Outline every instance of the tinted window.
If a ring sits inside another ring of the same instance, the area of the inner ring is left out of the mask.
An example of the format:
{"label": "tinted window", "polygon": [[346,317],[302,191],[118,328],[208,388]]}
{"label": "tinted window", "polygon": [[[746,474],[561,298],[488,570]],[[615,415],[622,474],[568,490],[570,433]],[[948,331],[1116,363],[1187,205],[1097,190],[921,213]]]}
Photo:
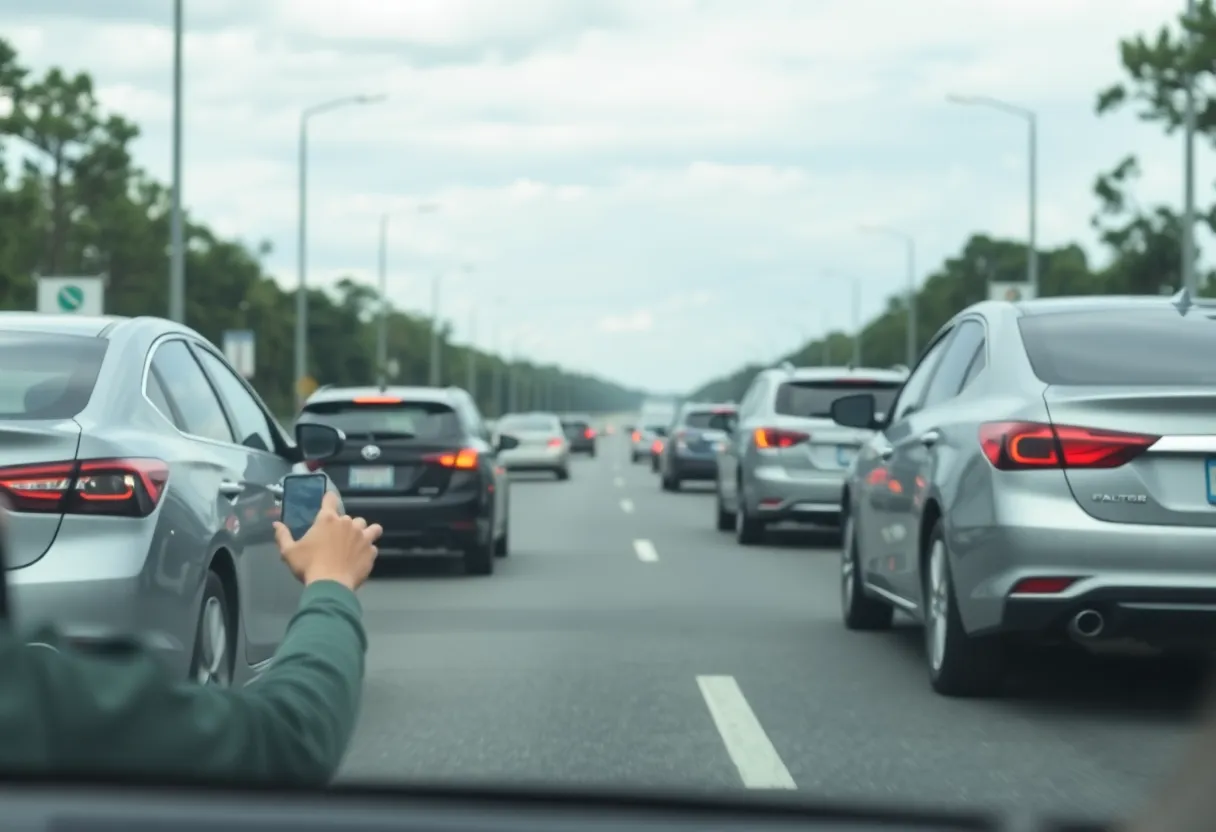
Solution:
{"label": "tinted window", "polygon": [[913,409],[919,406],[928,385],[950,339],[947,333],[935,341],[921,358],[906,381],[897,399],[894,411],[889,421],[893,423],[904,417]]}
{"label": "tinted window", "polygon": [[542,415],[518,415],[503,417],[498,424],[498,430],[503,431],[559,432],[560,424],[554,417]]}
{"label": "tinted window", "polygon": [[1067,385],[1210,385],[1216,383],[1216,321],[1197,308],[1185,317],[1170,307],[1158,310],[1107,310],[1091,312],[1060,313],[1021,317],[1019,324],[1026,352],[1035,374],[1045,383]]}
{"label": "tinted window", "polygon": [[774,407],[777,414],[797,417],[831,419],[830,406],[841,397],[861,393],[871,393],[876,397],[878,413],[887,413],[899,388],[899,382],[871,381],[851,379],[837,381],[792,381],[782,383],[778,388]]}
{"label": "tinted window", "polygon": [[223,400],[228,406],[234,420],[239,442],[247,447],[269,452],[273,451],[274,443],[265,413],[242,381],[227,364],[206,349],[198,349],[197,353],[200,361],[211,375]]}
{"label": "tinted window", "polygon": [[172,340],[162,344],[156,349],[152,363],[166,386],[165,392],[175,402],[182,417],[185,431],[196,436],[230,443],[235,441],[227,419],[211,385],[185,343],[179,340]]}
{"label": "tinted window", "polygon": [[685,426],[696,429],[710,429],[722,423],[722,415],[729,411],[711,410],[704,411],[694,411],[686,414],[683,422]]}
{"label": "tinted window", "polygon": [[93,392],[108,344],[104,339],[9,331],[0,335],[0,419],[67,419],[78,415],[87,404]]}
{"label": "tinted window", "polygon": [[976,321],[969,320],[961,322],[949,344],[924,398],[924,407],[935,405],[953,398],[959,393],[968,369],[975,357],[976,351],[982,346],[985,336],[984,327]]}
{"label": "tinted window", "polygon": [[363,403],[351,401],[311,403],[303,409],[310,421],[320,421],[338,428],[349,437],[368,438],[389,438],[393,437],[414,438],[425,441],[447,441],[458,440],[464,436],[460,418],[454,409],[442,402],[385,402]]}

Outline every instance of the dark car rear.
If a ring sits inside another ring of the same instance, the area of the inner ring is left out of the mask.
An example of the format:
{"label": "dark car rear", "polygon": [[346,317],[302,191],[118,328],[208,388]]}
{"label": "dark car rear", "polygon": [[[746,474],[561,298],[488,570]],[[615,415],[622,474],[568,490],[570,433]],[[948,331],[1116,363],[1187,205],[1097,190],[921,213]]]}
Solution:
{"label": "dark car rear", "polygon": [[717,454],[719,446],[727,437],[724,427],[737,412],[737,407],[729,404],[695,404],[685,406],[677,417],[676,424],[669,439],[662,448],[660,461],[661,485],[666,490],[678,490],[684,481],[711,481],[717,478]]}
{"label": "dark car rear", "polygon": [[342,452],[322,465],[340,491],[347,510],[383,527],[382,551],[453,550],[463,552],[471,571],[484,571],[484,549],[492,547],[494,502],[494,462],[490,447],[482,438],[472,435],[446,390],[426,388],[408,388],[380,393],[327,389],[305,405],[299,420],[322,422],[338,428],[348,437]]}
{"label": "dark car rear", "polygon": [[596,447],[597,433],[588,416],[582,415],[568,415],[561,418],[562,427],[572,453],[585,453],[593,457],[596,455]]}

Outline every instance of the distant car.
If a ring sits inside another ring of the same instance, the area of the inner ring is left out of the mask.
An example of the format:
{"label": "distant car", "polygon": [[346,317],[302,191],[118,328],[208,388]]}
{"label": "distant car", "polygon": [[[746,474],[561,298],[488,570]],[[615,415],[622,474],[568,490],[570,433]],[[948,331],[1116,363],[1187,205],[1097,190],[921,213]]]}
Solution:
{"label": "distant car", "polygon": [[979,303],[958,314],[935,335],[893,404],[861,392],[833,403],[833,416],[850,430],[877,428],[861,452],[843,495],[842,612],[849,629],[887,629],[897,608],[925,624],[925,656],[933,689],[947,695],[982,695],[1000,691],[1008,641],[1071,643],[1103,653],[1122,647],[1208,655],[1216,644],[1216,433],[1211,422],[1216,403],[1216,372],[1211,357],[1216,340],[1216,306],[1205,300],[1192,305],[1158,297],[1091,297]]}
{"label": "distant car", "polygon": [[561,418],[562,427],[572,453],[585,453],[592,457],[596,457],[596,448],[597,432],[589,415],[582,414],[568,414]]}
{"label": "distant car", "polygon": [[500,470],[500,458],[514,443],[494,444],[470,395],[461,389],[428,387],[348,388],[326,387],[313,394],[306,402],[296,424],[322,423],[341,429],[348,439],[342,452],[322,467],[337,484],[349,512],[383,526],[380,563],[421,552],[452,551],[461,554],[468,575],[492,575],[496,558],[509,554],[509,480]]}
{"label": "distant car", "polygon": [[885,369],[783,366],[759,372],[738,407],[737,419],[723,419],[730,436],[718,457],[716,525],[722,531],[734,529],[739,544],[748,545],[760,542],[766,529],[779,524],[840,529],[841,499],[846,475],[859,448],[867,442],[873,431],[839,426],[831,417],[831,405],[839,398],[857,393],[872,393],[879,410],[887,409],[907,376],[902,372]]}
{"label": "distant car", "polygon": [[497,429],[499,438],[510,438],[514,444],[511,450],[503,451],[499,457],[500,464],[509,471],[548,471],[553,473],[558,480],[568,480],[570,476],[570,444],[567,439],[559,417],[551,413],[525,413],[521,414],[506,414],[499,419]]}
{"label": "distant car", "polygon": [[52,623],[73,644],[86,648],[135,637],[150,645],[173,676],[209,685],[243,685],[269,663],[298,607],[301,587],[283,563],[274,541],[272,523],[278,519],[283,476],[304,469],[301,445],[307,445],[314,459],[340,450],[341,435],[330,428],[299,426],[293,443],[258,396],[215,347],[195,331],[163,319],[0,313],[0,490],[10,507],[5,581],[12,599],[16,625],[24,631]]}
{"label": "distant car", "polygon": [[735,405],[698,403],[684,405],[677,416],[672,435],[659,453],[658,463],[662,489],[677,492],[684,481],[715,481],[717,476],[717,454],[728,437],[726,428],[737,412]]}

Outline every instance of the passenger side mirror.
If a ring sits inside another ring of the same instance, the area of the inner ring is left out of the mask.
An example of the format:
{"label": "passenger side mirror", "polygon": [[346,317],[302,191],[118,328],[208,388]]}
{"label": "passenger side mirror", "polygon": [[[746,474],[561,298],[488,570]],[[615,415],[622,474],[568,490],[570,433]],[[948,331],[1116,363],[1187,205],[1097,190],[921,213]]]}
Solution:
{"label": "passenger side mirror", "polygon": [[302,461],[324,460],[334,456],[341,451],[346,438],[343,432],[331,426],[318,423],[298,423],[295,427],[296,444]]}
{"label": "passenger side mirror", "polygon": [[876,400],[873,394],[867,393],[860,393],[838,398],[830,406],[830,416],[837,424],[847,427],[866,429],[874,429],[876,425]]}
{"label": "passenger side mirror", "polygon": [[500,452],[512,450],[518,447],[520,442],[516,437],[505,435],[500,435],[495,447],[496,452]]}

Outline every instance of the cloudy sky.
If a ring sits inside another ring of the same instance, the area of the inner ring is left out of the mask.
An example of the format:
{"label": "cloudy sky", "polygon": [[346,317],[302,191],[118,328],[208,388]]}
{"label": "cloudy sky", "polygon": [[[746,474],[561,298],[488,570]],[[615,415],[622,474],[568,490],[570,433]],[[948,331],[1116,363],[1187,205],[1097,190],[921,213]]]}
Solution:
{"label": "cloudy sky", "polygon": [[[828,325],[845,330],[852,324],[851,279],[861,281],[864,313],[875,313],[903,283],[903,254],[897,242],[859,232],[859,224],[890,225],[915,236],[922,276],[955,251],[972,231],[1022,238],[1026,227],[1025,128],[1009,115],[946,103],[948,93],[992,96],[1035,109],[1040,117],[1040,242],[1090,239],[1093,176],[1131,150],[1141,153],[1146,172],[1140,199],[1174,202],[1180,193],[1180,145],[1127,118],[1095,118],[1094,91],[1118,79],[1117,39],[1159,26],[1182,0],[526,0],[187,0],[185,198],[192,213],[222,233],[274,244],[267,266],[287,286],[296,281],[298,125],[303,108],[350,95],[385,94],[384,103],[335,110],[310,120],[309,280],[320,285],[346,273],[375,281],[379,216],[391,211],[388,290],[395,305],[428,309],[433,275],[443,274],[442,308],[460,337],[654,388],[686,389],[752,358],[775,356]],[[34,69],[55,65],[92,72],[104,104],[141,124],[138,161],[164,179],[170,170],[171,0],[0,0],[1,30]]]}

